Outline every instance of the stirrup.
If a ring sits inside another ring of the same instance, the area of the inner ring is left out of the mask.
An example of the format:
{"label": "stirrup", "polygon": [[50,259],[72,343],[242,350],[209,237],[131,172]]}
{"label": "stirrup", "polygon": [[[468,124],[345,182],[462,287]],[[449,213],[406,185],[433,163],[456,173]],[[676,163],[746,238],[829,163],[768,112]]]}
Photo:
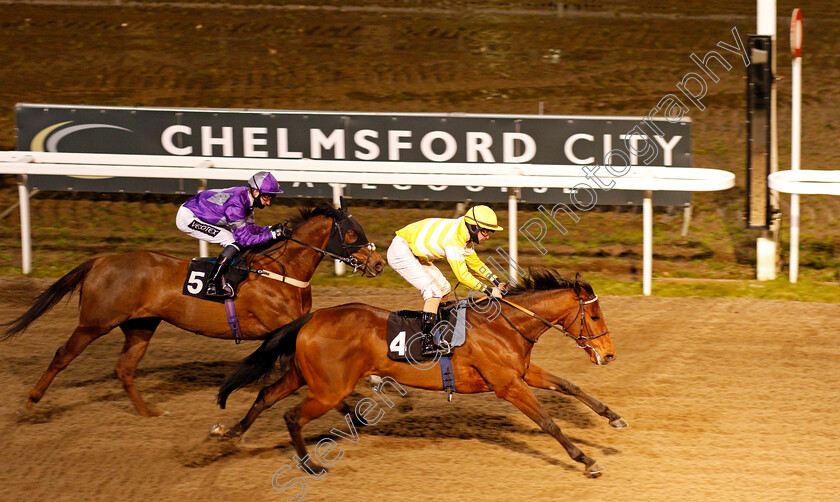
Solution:
{"label": "stirrup", "polygon": [[218,289],[214,282],[210,282],[207,287],[205,294],[208,296],[220,298],[234,298],[234,293],[233,288],[228,284],[224,284],[224,286]]}
{"label": "stirrup", "polygon": [[[422,356],[430,356],[434,355],[439,351],[439,347],[434,343],[434,336],[430,334],[424,334],[424,338],[422,339],[423,345],[421,353]],[[426,337],[430,337],[428,339],[429,342],[428,345],[425,343]]]}

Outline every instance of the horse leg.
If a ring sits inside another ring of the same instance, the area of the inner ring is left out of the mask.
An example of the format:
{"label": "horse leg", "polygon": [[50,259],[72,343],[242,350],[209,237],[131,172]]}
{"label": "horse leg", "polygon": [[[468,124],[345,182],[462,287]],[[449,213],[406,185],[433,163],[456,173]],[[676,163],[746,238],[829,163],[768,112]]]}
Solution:
{"label": "horse leg", "polygon": [[497,387],[496,392],[497,396],[510,402],[535,422],[545,432],[555,437],[572,459],[585,465],[585,475],[592,477],[598,477],[602,472],[602,467],[593,459],[587,456],[565,435],[539,403],[534,395],[523,380],[516,379],[508,386],[501,388]]}
{"label": "horse leg", "polygon": [[116,374],[121,382],[124,389],[139,414],[144,417],[156,417],[164,414],[164,412],[149,407],[142,398],[134,383],[134,376],[138,365],[147,350],[148,344],[161,319],[136,319],[125,322],[120,326],[125,335],[125,342],[115,368]]}
{"label": "horse leg", "polygon": [[39,402],[58,373],[67,367],[73,359],[77,356],[92,342],[111,330],[98,327],[89,327],[77,326],[73,333],[66,343],[56,351],[53,359],[46,370],[33,389],[29,392],[27,401],[24,406],[22,412],[28,412]]}
{"label": "horse leg", "polygon": [[239,437],[245,433],[263,411],[282,399],[294,392],[306,383],[296,366],[293,363],[290,369],[280,380],[271,385],[261,389],[257,398],[243,419],[232,428],[227,431],[224,425],[218,424],[211,430],[211,434],[216,435],[221,435],[227,437]]}
{"label": "horse leg", "polygon": [[355,408],[350,406],[346,401],[342,400],[335,408],[342,416],[349,416],[351,419],[354,426],[367,426],[368,422],[363,418],[357,415],[355,411]]}
{"label": "horse leg", "polygon": [[603,403],[583,391],[576,385],[562,378],[552,374],[537,366],[531,365],[527,370],[524,377],[525,382],[532,387],[555,391],[574,397],[590,408],[598,414],[608,419],[610,426],[618,429],[628,427],[627,421]]}
{"label": "horse leg", "polygon": [[314,397],[311,388],[306,397],[299,405],[287,411],[284,417],[293,443],[298,454],[299,466],[310,474],[316,476],[327,473],[327,469],[312,461],[307,452],[306,446],[302,434],[302,428],[310,421],[321,416],[331,408],[335,406],[345,396],[336,396],[338,399],[322,400],[324,398]]}

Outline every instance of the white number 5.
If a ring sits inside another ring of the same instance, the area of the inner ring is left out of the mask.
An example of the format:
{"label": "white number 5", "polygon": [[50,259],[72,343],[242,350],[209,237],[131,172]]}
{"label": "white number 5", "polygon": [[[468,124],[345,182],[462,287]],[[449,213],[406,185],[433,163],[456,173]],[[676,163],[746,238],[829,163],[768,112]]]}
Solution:
{"label": "white number 5", "polygon": [[206,275],[205,272],[193,271],[190,276],[188,280],[187,290],[193,294],[197,294],[201,292],[204,288],[204,284],[201,279]]}

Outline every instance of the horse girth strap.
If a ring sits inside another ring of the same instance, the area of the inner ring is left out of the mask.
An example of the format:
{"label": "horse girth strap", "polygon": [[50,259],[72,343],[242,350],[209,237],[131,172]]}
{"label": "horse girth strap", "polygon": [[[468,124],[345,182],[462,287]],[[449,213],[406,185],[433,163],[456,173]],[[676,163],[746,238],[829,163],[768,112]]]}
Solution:
{"label": "horse girth strap", "polygon": [[254,272],[259,275],[291,285],[302,289],[310,286],[310,283],[308,281],[304,282],[287,276],[278,274],[273,272],[260,269]]}

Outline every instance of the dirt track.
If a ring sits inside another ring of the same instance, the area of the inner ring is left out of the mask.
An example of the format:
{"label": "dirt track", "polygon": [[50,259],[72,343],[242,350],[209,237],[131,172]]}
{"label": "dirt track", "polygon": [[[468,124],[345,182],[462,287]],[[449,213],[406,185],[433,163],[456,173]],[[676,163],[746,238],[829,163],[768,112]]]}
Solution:
{"label": "dirt track", "polygon": [[[628,419],[631,428],[616,431],[584,406],[559,394],[538,390],[537,395],[569,437],[607,469],[601,479],[587,479],[559,445],[514,408],[491,395],[457,396],[448,405],[443,394],[411,389],[378,424],[360,430],[359,443],[339,442],[346,454],[323,479],[309,480],[306,500],[368,499],[505,500],[834,500],[840,487],[838,451],[840,440],[833,411],[839,377],[835,305],[768,301],[608,297],[601,299],[619,358],[607,367],[594,367],[569,340],[548,336],[534,349],[533,361],[581,386]],[[0,477],[5,500],[284,500],[297,490],[280,493],[272,489],[272,474],[294,461],[282,414],[301,398],[294,394],[263,414],[241,445],[221,444],[206,437],[214,422],[235,423],[253,402],[255,387],[233,394],[225,411],[213,405],[217,386],[234,365],[257,345],[205,339],[165,325],[159,329],[138,374],[138,384],[148,401],[172,413],[159,419],[138,418],[112,372],[123,338],[115,332],[96,342],[63,372],[31,415],[21,420],[14,413],[74,326],[75,302],[57,307],[16,340],[2,343],[0,423],[4,431]],[[316,292],[315,308],[357,300],[389,308],[419,307],[409,291],[322,288]],[[46,282],[27,279],[5,279],[0,323],[18,316]],[[333,427],[346,429],[343,418],[333,410],[305,429],[310,446]],[[373,393],[361,382],[354,400]],[[283,484],[300,473],[292,470],[277,478]]]}

